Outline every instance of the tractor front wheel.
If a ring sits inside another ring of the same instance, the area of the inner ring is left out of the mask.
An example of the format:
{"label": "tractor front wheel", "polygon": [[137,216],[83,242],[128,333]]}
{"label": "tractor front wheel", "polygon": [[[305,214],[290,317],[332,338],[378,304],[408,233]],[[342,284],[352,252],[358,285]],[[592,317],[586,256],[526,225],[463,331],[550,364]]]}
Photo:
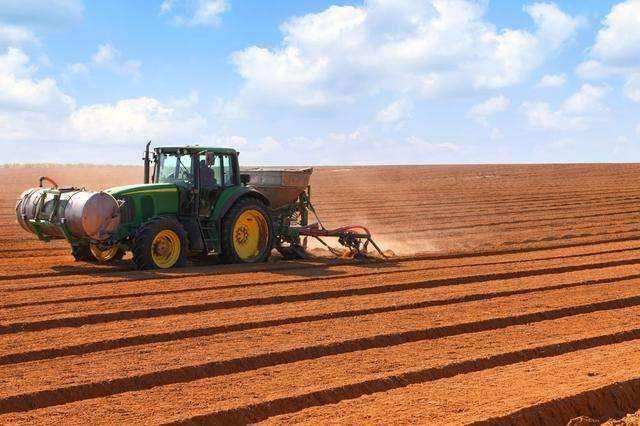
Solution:
{"label": "tractor front wheel", "polygon": [[225,216],[222,225],[222,251],[220,257],[223,263],[255,263],[268,261],[273,245],[273,227],[270,215],[262,201],[252,197],[248,197],[238,200]]}
{"label": "tractor front wheel", "polygon": [[186,233],[183,227],[176,219],[167,217],[160,217],[149,220],[141,226],[134,237],[133,246],[133,262],[137,269],[165,269],[185,265],[187,261],[187,240]]}

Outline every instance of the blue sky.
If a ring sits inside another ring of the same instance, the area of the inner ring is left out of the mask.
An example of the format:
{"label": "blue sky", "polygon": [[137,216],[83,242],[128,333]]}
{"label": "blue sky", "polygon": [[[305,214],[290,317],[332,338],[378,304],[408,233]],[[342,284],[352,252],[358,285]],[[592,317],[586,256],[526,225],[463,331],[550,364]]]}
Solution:
{"label": "blue sky", "polygon": [[246,164],[393,164],[640,161],[640,0],[531,2],[499,0],[405,0],[335,1],[161,0],[156,1],[0,0],[0,145],[4,148],[1,163],[49,162],[138,163],[144,140],[151,139],[158,145],[178,143],[237,147]]}

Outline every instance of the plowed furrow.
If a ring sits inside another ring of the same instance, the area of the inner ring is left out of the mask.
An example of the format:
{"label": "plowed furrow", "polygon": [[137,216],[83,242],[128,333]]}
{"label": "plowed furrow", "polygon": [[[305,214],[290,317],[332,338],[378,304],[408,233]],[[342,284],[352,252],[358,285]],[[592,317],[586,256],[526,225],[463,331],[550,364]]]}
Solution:
{"label": "plowed furrow", "polygon": [[[527,270],[523,270],[489,274],[481,274],[395,284],[376,285],[338,290],[326,290],[296,294],[280,294],[264,297],[259,297],[192,304],[101,313],[24,322],[15,322],[0,326],[0,335],[19,332],[43,330],[60,327],[76,327],[89,324],[181,314],[262,305],[287,303],[321,299],[325,299],[377,294],[454,285],[461,285],[478,282],[520,278],[577,271],[600,269],[618,266],[635,265],[640,264],[640,258],[634,258],[614,261]],[[160,303],[166,303],[166,298],[160,298]],[[278,293],[282,293],[283,288],[277,288]],[[197,295],[197,299],[201,299],[202,295]],[[299,289],[293,288],[294,293]],[[7,316],[11,318],[11,311]]]}
{"label": "plowed furrow", "polygon": [[[155,280],[159,282],[163,279],[165,284],[168,279],[178,277],[185,278],[215,275],[242,274],[250,275],[256,272],[271,271],[308,270],[317,263],[284,262],[271,265],[245,265],[234,267],[216,265],[209,267],[197,267],[192,269],[200,272],[192,274],[181,272],[157,274],[150,272],[123,271],[111,268],[72,267],[73,272],[50,274],[44,273],[33,274],[25,273],[0,277],[0,287],[4,281],[8,290],[18,290],[23,286],[15,287],[16,283],[23,281],[28,282],[40,281],[56,283],[62,280],[62,284],[53,284],[51,288],[71,287],[76,285],[84,285],[103,282],[96,280],[96,276],[119,277],[127,277],[125,281],[140,281]],[[603,235],[614,235],[614,237],[588,241],[563,241],[559,239],[548,240],[544,245],[524,247],[525,242],[507,242],[503,248],[485,248],[481,250],[431,253],[426,253],[410,257],[417,260],[433,260],[460,259],[493,256],[514,255],[523,258],[531,257],[540,252],[569,250],[579,248],[589,249],[593,246],[609,244],[627,243],[640,240],[640,235],[621,236],[614,231]],[[388,264],[412,259],[399,257],[378,265],[385,268]],[[48,285],[33,286],[25,285],[24,289],[46,289]],[[327,262],[321,262],[324,268],[328,266]],[[58,263],[53,259],[51,265]],[[350,265],[354,262],[345,262]]]}
{"label": "plowed furrow", "polygon": [[[609,290],[609,297],[615,293],[617,298],[573,306],[541,310],[538,304],[543,303],[547,307],[558,303],[550,300],[563,292],[552,291],[536,296],[510,297],[498,302],[490,301],[476,304],[487,313],[485,319],[469,322],[452,321],[446,325],[415,329],[417,324],[424,323],[425,316],[438,311],[429,309],[417,310],[407,314],[396,313],[371,315],[367,321],[351,325],[350,321],[340,320],[321,321],[311,324],[278,327],[265,335],[260,332],[231,333],[211,339],[196,339],[168,345],[153,345],[145,352],[118,351],[90,356],[39,362],[26,367],[14,365],[10,374],[20,376],[19,388],[38,388],[45,385],[38,371],[49,371],[51,384],[67,384],[44,392],[52,398],[56,395],[85,395],[85,390],[92,393],[94,379],[109,384],[108,388],[117,393],[134,389],[144,383],[148,385],[178,383],[293,362],[392,346],[444,337],[497,329],[591,313],[640,306],[640,295],[622,297],[631,293],[638,294],[637,282],[632,285],[621,285]],[[595,286],[582,292],[564,291],[564,294],[574,294],[573,300],[578,303],[585,300],[584,295],[589,295],[588,300],[598,299],[603,286]],[[509,303],[519,307],[518,312],[530,311],[524,314],[507,316],[496,314],[496,307]],[[386,320],[388,332],[375,334],[375,324]],[[241,357],[221,358],[223,353],[246,353]],[[156,370],[159,365],[179,365],[160,371],[144,371],[149,368]],[[453,317],[454,306],[439,309]],[[1,393],[9,399],[13,393],[10,386]],[[86,363],[92,364],[91,374],[87,376]],[[191,364],[203,359],[215,359],[211,362]],[[131,375],[118,378],[122,371],[128,371]],[[250,354],[261,340],[260,350]],[[267,345],[278,345],[266,352]],[[333,336],[321,338],[327,331]],[[298,345],[287,343],[289,339]],[[324,332],[323,327],[332,327]],[[287,346],[292,348],[278,351]]]}
{"label": "plowed furrow", "polygon": [[361,316],[446,305],[520,295],[543,291],[547,291],[599,284],[623,282],[629,280],[640,280],[640,273],[628,276],[575,282],[541,287],[482,293],[473,293],[458,297],[439,300],[428,300],[395,305],[300,316],[260,321],[256,321],[216,327],[206,327],[162,333],[149,334],[94,342],[59,348],[54,348],[4,355],[0,356],[0,365],[4,365],[74,355],[79,355],[134,346],[178,340],[198,337],[211,336],[225,333],[273,327],[284,325],[343,318],[356,318]]}
{"label": "plowed furrow", "polygon": [[549,423],[568,424],[573,418],[586,417],[602,422],[612,419],[619,419],[630,413],[636,412],[640,407],[640,377],[615,383],[599,388],[586,391],[573,395],[533,405],[502,416],[474,422],[474,426],[529,424]]}
{"label": "plowed furrow", "polygon": [[[400,423],[464,424],[505,415],[516,410],[520,407],[563,398],[569,400],[577,394],[588,392],[640,377],[639,365],[634,362],[639,353],[636,340],[549,357],[538,358],[519,364],[513,364],[405,387],[330,404],[308,408],[293,414],[272,417],[265,423],[276,424],[314,424],[327,422],[339,418],[341,422],[352,424],[366,422],[379,423],[391,418]],[[566,424],[560,419],[541,418],[537,420],[529,416],[534,424]],[[602,359],[610,359],[609,353],[614,353],[618,356],[607,365],[602,364]],[[625,371],[623,365],[630,365]],[[610,372],[611,367],[617,368]]]}
{"label": "plowed furrow", "polygon": [[[628,259],[603,262],[512,271],[482,274],[457,276],[448,278],[414,281],[404,283],[360,286],[335,290],[326,288],[319,291],[299,292],[299,287],[295,286],[289,290],[293,294],[282,294],[286,290],[279,285],[273,290],[277,293],[271,296],[255,297],[200,303],[155,307],[54,318],[24,322],[9,322],[0,326],[0,335],[19,332],[43,330],[60,327],[76,327],[87,324],[94,324],[113,321],[155,317],[261,305],[278,304],[314,300],[397,292],[402,291],[499,280],[531,277],[543,275],[609,268],[619,266],[640,265],[640,258],[633,257]],[[6,309],[2,316],[7,319],[26,316],[24,311]],[[165,297],[159,297],[158,302],[164,305],[172,302]],[[205,293],[194,295],[200,301]],[[150,299],[144,304],[152,306],[154,300]],[[104,306],[99,303],[93,309],[99,310]],[[41,317],[43,312],[39,311],[31,314]],[[209,297],[221,298],[212,292]],[[105,310],[114,309],[108,304]],[[133,304],[138,305],[140,300],[135,300]],[[260,293],[264,294],[265,290],[260,288]],[[328,286],[334,287],[332,280]]]}
{"label": "plowed furrow", "polygon": [[[304,408],[356,397],[358,393],[372,394],[385,390],[407,387],[412,382],[421,383],[465,373],[493,368],[497,365],[509,365],[531,359],[555,356],[639,337],[639,330],[623,328],[634,324],[628,318],[638,314],[638,308],[631,310],[611,311],[541,322],[523,326],[513,326],[501,331],[485,331],[469,335],[440,338],[433,342],[416,342],[311,360],[267,367],[254,371],[225,375],[170,385],[155,386],[146,391],[137,391],[133,394],[122,393],[109,398],[111,407],[114,403],[123,408],[121,415],[129,418],[156,422],[174,418],[196,417],[204,414],[211,419],[217,416],[230,420],[229,414],[264,413],[266,417],[278,414],[277,410],[268,409],[269,401],[284,400],[291,402],[283,412],[297,411]],[[100,416],[99,410],[105,410],[100,398],[93,401],[86,399],[57,408],[54,412],[46,409],[40,410],[54,416],[83,413]],[[189,414],[174,406],[166,412],[153,411],[149,402],[154,400],[174,401],[185,400],[197,402],[195,413]],[[514,340],[523,342],[519,350],[508,350]],[[219,410],[212,415],[211,406],[227,407],[222,417]],[[564,341],[556,332],[566,330],[570,338]],[[31,403],[38,403],[45,394],[40,393]],[[206,388],[219,390],[214,394],[201,391]],[[594,323],[594,328],[581,327],[585,322]],[[326,371],[326,361],[335,367],[332,371]],[[260,405],[268,411],[249,409]],[[469,358],[471,347],[476,358]],[[250,387],[254,392],[243,392]],[[46,396],[47,404],[52,401]],[[315,398],[321,395],[328,398]],[[387,388],[385,384],[394,384]]]}
{"label": "plowed furrow", "polygon": [[[602,270],[595,274],[589,271],[553,277],[543,276],[499,282],[489,285],[485,283],[470,284],[466,286],[440,287],[363,297],[359,296],[339,299],[332,303],[323,299],[287,305],[286,311],[279,305],[271,305],[169,316],[160,322],[153,318],[81,326],[79,329],[69,328],[50,329],[45,331],[0,336],[3,349],[0,353],[8,356],[8,360],[29,356],[29,352],[63,354],[67,351],[92,349],[94,344],[99,348],[103,345],[120,347],[146,339],[163,341],[183,339],[199,335],[215,335],[235,329],[248,329],[274,321],[285,324],[320,318],[338,318],[357,313],[365,315],[380,308],[381,312],[410,311],[417,304],[424,302],[429,305],[448,304],[440,301],[459,298],[472,294],[487,294],[490,300],[492,293],[537,289],[543,291],[550,286],[566,286],[567,288],[611,283],[617,285],[635,278],[616,268]],[[52,347],[50,342],[66,342],[60,348]],[[451,313],[446,310],[438,313],[450,317]],[[24,346],[30,347],[31,351],[24,352]],[[246,318],[256,319],[247,322]]]}
{"label": "plowed furrow", "polygon": [[[263,279],[248,276],[248,282],[239,282],[229,285],[227,280],[221,280],[204,276],[185,288],[184,281],[178,283],[179,288],[167,289],[176,285],[167,285],[158,281],[144,283],[144,288],[157,288],[161,285],[163,289],[128,293],[124,281],[118,282],[117,287],[105,286],[103,281],[99,286],[82,289],[73,288],[69,291],[58,290],[56,294],[70,296],[66,298],[48,300],[42,296],[41,287],[32,292],[22,288],[8,288],[4,297],[5,304],[0,305],[9,314],[11,308],[35,307],[49,305],[90,302],[103,302],[113,300],[147,297],[170,296],[177,296],[182,294],[195,293],[198,298],[207,292],[225,290],[260,288],[289,285],[294,283],[304,285],[304,289],[314,289],[314,283],[329,282],[338,286],[337,281],[349,281],[349,287],[368,282],[374,276],[386,280],[404,280],[434,277],[454,278],[461,275],[468,277],[468,273],[489,272],[518,268],[522,271],[547,266],[553,261],[576,259],[581,264],[586,264],[597,256],[598,260],[616,259],[621,262],[625,257],[635,259],[640,247],[632,247],[585,253],[540,257],[518,260],[487,261],[480,263],[465,263],[441,261],[437,262],[425,261],[406,261],[398,262],[395,267],[391,264],[382,270],[373,270],[356,266],[331,268],[319,277],[314,276],[288,279],[282,278],[273,280]],[[224,293],[217,294],[209,293],[212,299],[220,300],[228,296]],[[21,310],[14,316],[28,316],[28,311]],[[55,314],[55,307],[51,307],[47,314]],[[599,266],[617,266],[601,262]],[[100,307],[107,308],[106,303],[100,303]],[[183,280],[192,276],[182,275]],[[169,298],[162,297],[158,299],[164,301]],[[196,284],[212,283],[206,286]],[[260,289],[262,295],[266,290]],[[279,287],[285,291],[287,287]]]}
{"label": "plowed furrow", "polygon": [[332,215],[332,222],[339,223],[347,222],[355,217],[360,217],[363,221],[374,217],[377,226],[385,226],[397,223],[403,223],[413,220],[418,216],[427,218],[430,223],[441,226],[459,223],[481,224],[489,216],[516,219],[535,219],[541,216],[551,221],[555,215],[558,221],[572,219],[572,217],[564,216],[567,212],[576,211],[590,214],[583,217],[596,217],[608,212],[622,210],[622,214],[628,214],[627,211],[637,206],[639,198],[634,197],[618,200],[610,198],[595,201],[589,200],[579,203],[572,203],[546,204],[539,206],[524,205],[518,208],[510,208],[474,209],[467,211],[461,211],[457,210],[448,214],[437,214],[431,209],[420,206],[415,207],[407,206],[405,212],[400,214],[396,211],[385,213],[384,209],[377,208],[364,211],[359,216],[357,212],[349,212],[349,214],[342,214]]}
{"label": "plowed furrow", "polygon": [[[552,357],[606,345],[640,340],[640,328],[618,333],[590,338],[547,345],[525,350],[520,350],[484,358],[468,360],[453,364],[395,375],[313,392],[305,394],[274,399],[238,408],[205,414],[174,422],[170,424],[236,424],[255,423],[275,416],[298,411],[302,408],[332,404],[342,401],[391,390],[450,377],[547,357]],[[530,421],[522,424],[532,424]]]}
{"label": "plowed furrow", "polygon": [[[508,225],[530,223],[537,223],[552,220],[570,220],[605,217],[623,215],[637,215],[640,211],[636,209],[628,209],[630,210],[611,211],[607,211],[589,214],[572,215],[562,216],[550,216],[527,219],[497,220],[486,222],[469,223],[465,222],[453,222],[449,226],[437,224],[433,226],[425,226],[415,229],[410,230],[414,233],[423,233],[433,231],[444,231],[466,229],[470,229],[482,227],[492,227],[504,225]],[[398,225],[398,220],[393,222]]]}

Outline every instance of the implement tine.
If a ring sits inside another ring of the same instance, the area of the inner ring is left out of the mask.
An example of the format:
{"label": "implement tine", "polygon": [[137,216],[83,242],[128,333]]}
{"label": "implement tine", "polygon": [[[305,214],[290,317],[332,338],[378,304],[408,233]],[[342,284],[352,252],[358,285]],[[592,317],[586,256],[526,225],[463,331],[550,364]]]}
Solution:
{"label": "implement tine", "polygon": [[380,248],[371,237],[370,235],[367,239],[367,242],[371,242],[371,243],[381,256],[386,259],[388,258],[382,251]]}
{"label": "implement tine", "polygon": [[330,246],[323,240],[319,237],[315,236],[314,238],[315,238],[327,248],[334,256],[339,257],[340,257],[340,255],[335,249]]}

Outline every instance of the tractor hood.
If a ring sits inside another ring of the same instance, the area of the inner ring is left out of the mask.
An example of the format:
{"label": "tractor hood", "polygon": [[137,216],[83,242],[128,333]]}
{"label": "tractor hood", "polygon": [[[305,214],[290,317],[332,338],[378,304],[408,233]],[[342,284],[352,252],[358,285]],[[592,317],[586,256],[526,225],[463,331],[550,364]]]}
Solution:
{"label": "tractor hood", "polygon": [[163,193],[177,193],[178,189],[177,185],[169,183],[158,183],[154,184],[138,184],[115,187],[106,190],[105,192],[116,198],[127,196],[144,195],[151,195]]}
{"label": "tractor hood", "polygon": [[135,229],[143,222],[150,218],[160,215],[177,215],[179,211],[180,197],[180,192],[177,185],[169,183],[162,183],[158,184],[141,184],[124,186],[111,188],[104,192],[123,202],[121,209],[121,223],[127,227],[127,232]]}

